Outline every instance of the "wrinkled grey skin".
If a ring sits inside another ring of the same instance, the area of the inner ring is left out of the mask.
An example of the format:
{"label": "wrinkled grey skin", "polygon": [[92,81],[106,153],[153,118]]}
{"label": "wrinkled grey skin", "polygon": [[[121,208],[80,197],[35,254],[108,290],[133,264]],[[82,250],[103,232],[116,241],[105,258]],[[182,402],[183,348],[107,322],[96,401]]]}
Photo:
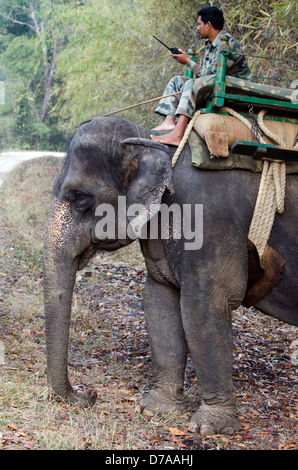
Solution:
{"label": "wrinkled grey skin", "polygon": [[[98,249],[115,250],[131,242],[130,238],[101,241],[97,239],[95,232],[96,221],[95,208],[102,203],[112,204],[116,209],[118,195],[126,195],[128,204],[135,202],[160,202],[186,204],[204,204],[204,240],[201,250],[184,250],[184,240],[140,240],[148,271],[144,294],[144,307],[151,349],[153,382],[151,390],[141,403],[141,408],[149,412],[158,410],[162,412],[181,408],[183,403],[183,383],[187,354],[190,350],[198,381],[202,401],[198,411],[191,420],[190,429],[204,433],[232,433],[240,428],[233,392],[231,310],[241,305],[247,286],[247,235],[257,195],[260,175],[245,171],[200,171],[192,166],[189,147],[185,148],[172,172],[171,156],[175,150],[150,140],[150,131],[123,120],[112,118],[99,118],[83,126],[72,140],[64,168],[54,184],[52,210],[45,243],[44,282],[48,381],[53,394],[68,403],[80,403],[84,406],[92,405],[97,395],[90,391],[81,396],[73,390],[68,379],[67,368],[68,338],[72,296],[76,272],[84,267]],[[271,292],[256,307],[267,314],[297,326],[298,247],[297,230],[298,210],[297,199],[298,193],[297,176],[288,176],[284,216],[277,215],[270,243],[287,261],[282,278]]]}

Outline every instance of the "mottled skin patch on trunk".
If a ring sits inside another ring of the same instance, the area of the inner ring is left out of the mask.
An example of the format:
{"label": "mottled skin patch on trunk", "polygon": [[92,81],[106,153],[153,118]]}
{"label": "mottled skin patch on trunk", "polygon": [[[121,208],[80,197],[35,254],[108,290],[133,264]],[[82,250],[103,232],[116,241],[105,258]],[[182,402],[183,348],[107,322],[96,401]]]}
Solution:
{"label": "mottled skin patch on trunk", "polygon": [[58,262],[60,257],[64,255],[65,249],[68,244],[72,239],[75,228],[75,222],[71,214],[70,204],[65,201],[61,201],[53,200],[51,210],[51,217],[50,222],[48,228],[46,242],[47,246],[47,250],[53,254]]}

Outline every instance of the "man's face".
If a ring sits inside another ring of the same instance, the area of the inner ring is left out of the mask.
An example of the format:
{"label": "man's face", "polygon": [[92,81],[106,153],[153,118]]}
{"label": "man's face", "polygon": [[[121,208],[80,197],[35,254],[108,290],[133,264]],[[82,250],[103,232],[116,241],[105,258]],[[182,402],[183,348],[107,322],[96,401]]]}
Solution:
{"label": "man's face", "polygon": [[202,39],[208,39],[210,31],[211,25],[212,24],[208,21],[207,23],[202,22],[201,16],[199,16],[198,19],[198,27],[197,29],[199,34]]}

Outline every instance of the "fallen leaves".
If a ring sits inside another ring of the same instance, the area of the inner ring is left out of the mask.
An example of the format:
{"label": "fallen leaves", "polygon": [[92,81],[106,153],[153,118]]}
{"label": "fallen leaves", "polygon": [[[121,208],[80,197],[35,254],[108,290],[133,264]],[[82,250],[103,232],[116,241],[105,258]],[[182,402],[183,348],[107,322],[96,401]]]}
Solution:
{"label": "fallen leaves", "polygon": [[[122,449],[128,445],[140,449],[218,450],[223,449],[266,449],[289,450],[297,449],[297,368],[291,361],[291,344],[295,344],[294,329],[254,310],[239,309],[233,316],[234,354],[233,375],[241,422],[241,431],[233,436],[199,436],[188,432],[187,425],[192,414],[196,412],[199,400],[198,387],[192,364],[189,358],[185,379],[185,390],[187,397],[187,409],[185,415],[171,417],[171,421],[152,417],[138,417],[135,413],[135,398],[148,388],[151,380],[151,359],[142,306],[142,294],[146,270],[114,263],[95,262],[80,273],[75,289],[75,303],[71,322],[70,373],[78,390],[94,387],[98,393],[97,406],[90,412],[96,424],[96,429],[106,429],[108,423],[115,423],[115,427],[108,431],[105,436],[106,446]],[[2,337],[7,344],[8,354],[4,372],[20,382],[27,380],[31,387],[32,378],[45,384],[44,361],[44,334],[40,323],[36,327],[36,307],[25,325],[22,321],[22,309],[14,317],[5,304],[9,290],[14,292],[23,308],[23,298],[28,302],[29,285],[39,293],[37,286],[41,283],[34,270],[30,270],[32,278],[27,282],[28,271],[20,277],[22,266],[14,267],[9,261],[6,266],[11,271],[0,278],[6,288],[0,305],[5,319],[1,326]],[[0,406],[7,417],[0,429],[0,449],[29,449],[44,448],[44,442],[37,437],[36,430],[39,426],[33,410],[24,406],[24,399],[0,395]],[[85,429],[80,432],[84,415],[79,411],[61,404],[50,413],[51,421],[42,423],[41,433],[59,432],[59,429],[73,429],[73,422],[77,425],[77,438],[82,448],[96,448],[99,438]]]}
{"label": "fallen leaves", "polygon": [[20,429],[17,425],[13,424],[7,424],[7,431],[5,434],[1,432],[0,435],[0,449],[14,449],[14,448],[18,449],[23,448],[29,450],[33,450],[35,447],[34,442],[36,441],[36,437],[30,435],[26,432]]}
{"label": "fallen leaves", "polygon": [[176,428],[169,428],[169,431],[171,435],[171,439],[170,439],[172,442],[177,444],[178,448],[185,449],[187,449],[188,448],[186,444],[181,440],[182,436],[186,439],[188,438],[188,431],[186,427],[184,430],[183,430]]}
{"label": "fallen leaves", "polygon": [[188,432],[186,427],[184,430],[182,430],[175,428],[169,428],[170,433],[174,436],[183,436],[187,435]]}

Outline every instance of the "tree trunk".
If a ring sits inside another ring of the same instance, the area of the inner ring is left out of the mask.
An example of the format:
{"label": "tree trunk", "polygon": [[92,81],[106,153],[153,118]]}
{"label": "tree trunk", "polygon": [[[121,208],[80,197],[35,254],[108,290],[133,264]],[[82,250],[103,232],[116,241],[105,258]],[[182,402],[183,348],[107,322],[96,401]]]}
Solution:
{"label": "tree trunk", "polygon": [[56,63],[55,59],[57,54],[59,51],[57,40],[55,38],[54,42],[52,56],[52,60],[50,64],[47,62],[47,58],[48,54],[46,50],[44,50],[44,79],[45,81],[43,102],[40,111],[39,116],[40,122],[44,122],[47,116],[50,107],[53,88],[54,83],[54,79],[56,67]]}

